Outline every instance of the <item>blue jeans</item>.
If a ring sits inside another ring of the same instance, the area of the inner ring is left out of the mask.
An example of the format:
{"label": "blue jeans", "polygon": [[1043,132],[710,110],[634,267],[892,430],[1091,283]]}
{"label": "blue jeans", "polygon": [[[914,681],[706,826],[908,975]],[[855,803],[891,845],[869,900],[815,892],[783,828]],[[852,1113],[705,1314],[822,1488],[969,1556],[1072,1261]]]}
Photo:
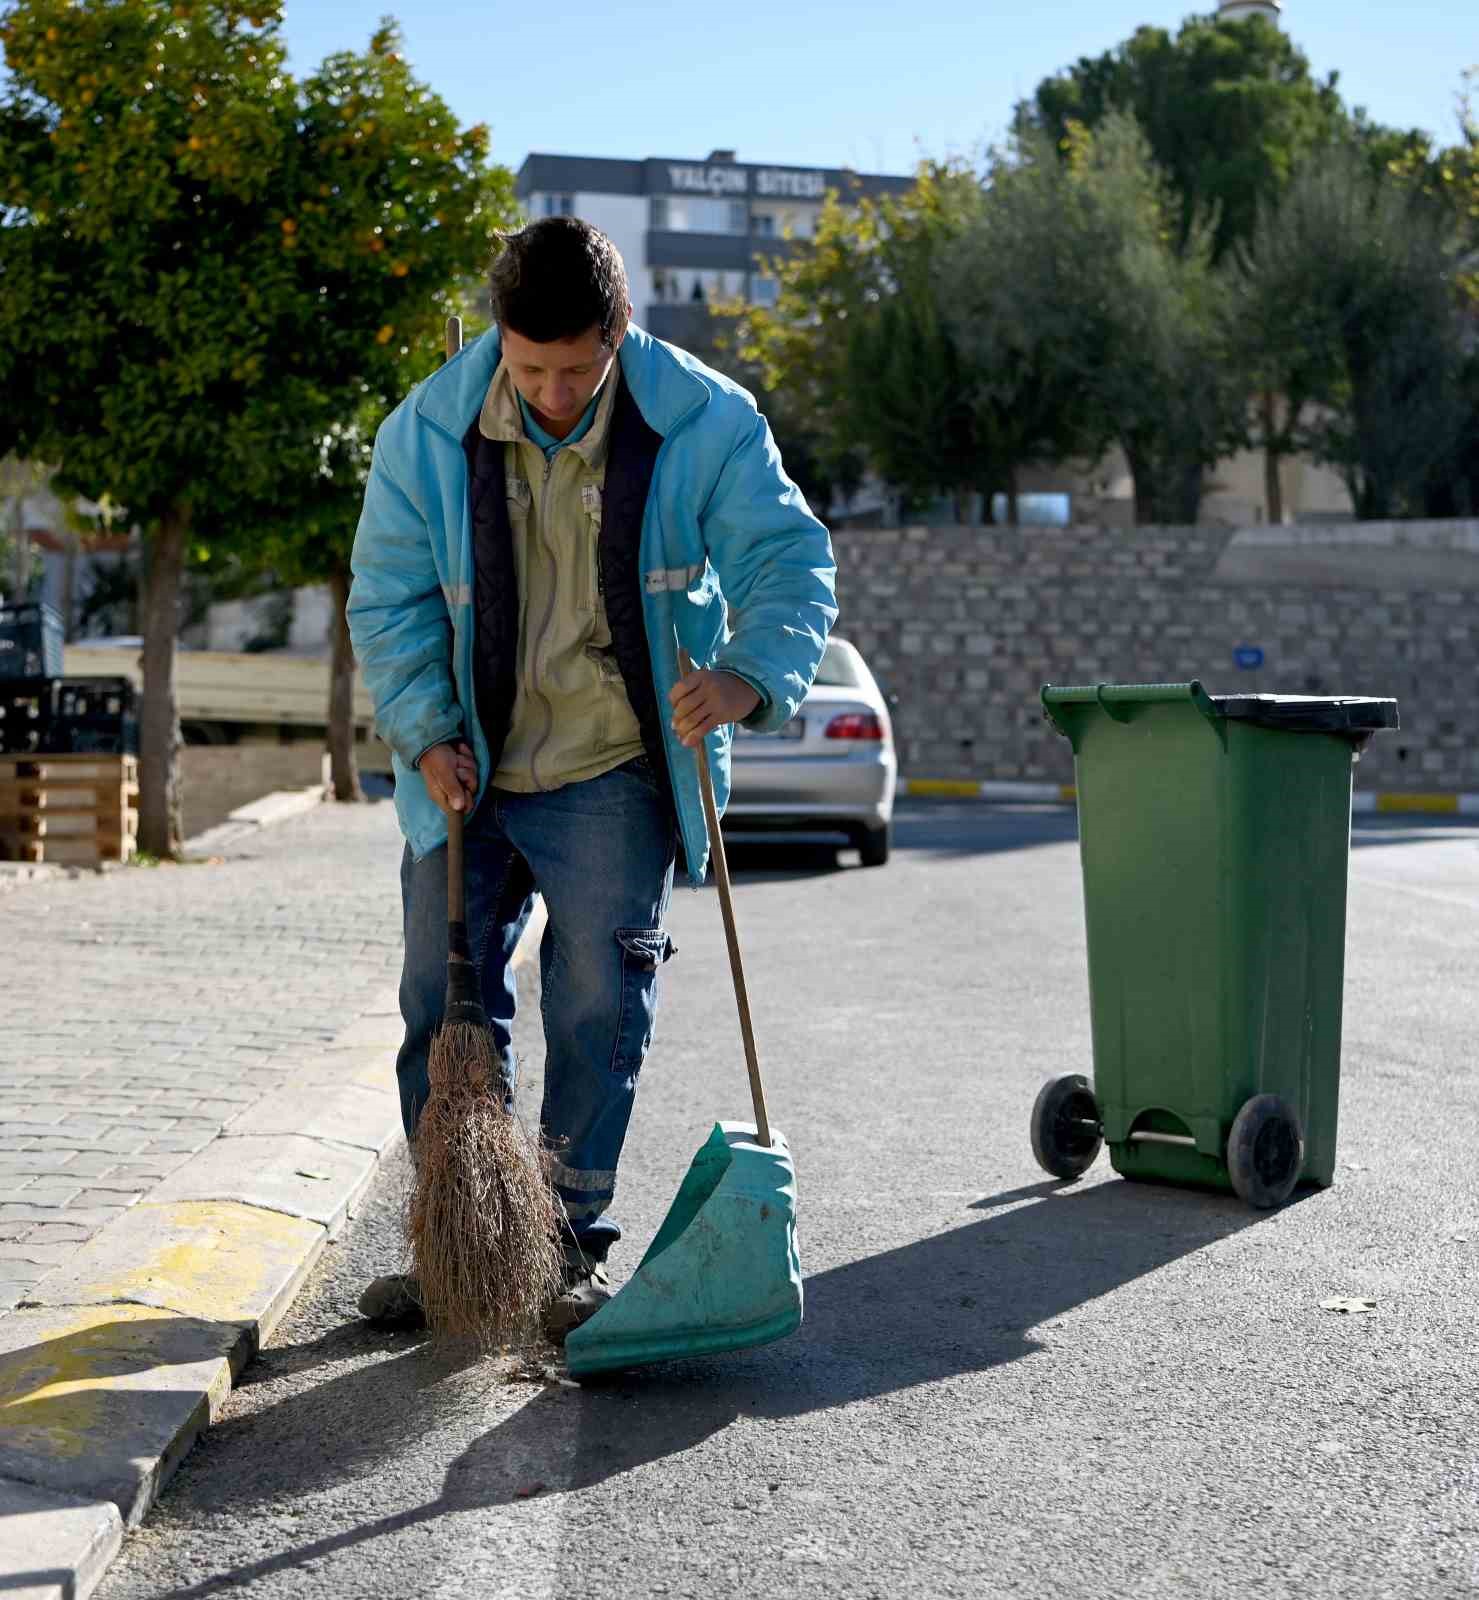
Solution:
{"label": "blue jeans", "polygon": [[[546,1043],[545,1089],[539,1122],[553,1154],[553,1174],[572,1232],[586,1253],[601,1261],[622,1230],[608,1214],[639,1075],[653,1033],[659,970],[675,951],[663,925],[672,889],[676,835],[668,804],[645,757],[593,779],[534,795],[487,789],[464,834],[468,939],[480,971],[483,999],[511,1097],[517,1071],[511,1036],[517,988],[510,962],[529,917],[536,888],[545,899],[549,919],[541,945],[542,1014]],[[445,845],[417,862],[407,846],[402,865],[405,959],[399,999],[407,1032],[396,1063],[403,1118],[409,1140],[428,1094],[428,1054],[444,1009],[447,953],[447,859]]]}

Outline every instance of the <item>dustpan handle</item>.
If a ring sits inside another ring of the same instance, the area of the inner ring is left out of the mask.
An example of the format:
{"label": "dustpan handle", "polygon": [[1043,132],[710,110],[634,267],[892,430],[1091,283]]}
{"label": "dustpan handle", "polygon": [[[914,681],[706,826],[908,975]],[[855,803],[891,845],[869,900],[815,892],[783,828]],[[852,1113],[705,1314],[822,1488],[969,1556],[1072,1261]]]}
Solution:
{"label": "dustpan handle", "polygon": [[[764,1092],[755,1045],[753,1028],[734,913],[730,878],[714,794],[706,742],[701,739],[695,750],[704,809],[713,859],[748,1070],[759,1143],[768,1148],[771,1142]],[[680,647],[678,653],[680,671],[685,677],[694,671],[694,665],[686,650]]]}

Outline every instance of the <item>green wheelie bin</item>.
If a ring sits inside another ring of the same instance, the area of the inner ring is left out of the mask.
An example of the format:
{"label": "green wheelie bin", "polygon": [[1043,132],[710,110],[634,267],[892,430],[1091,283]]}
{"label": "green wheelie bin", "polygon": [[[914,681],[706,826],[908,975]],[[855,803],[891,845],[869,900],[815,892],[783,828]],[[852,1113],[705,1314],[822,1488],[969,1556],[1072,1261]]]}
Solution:
{"label": "green wheelie bin", "polygon": [[1094,1079],[1068,1073],[1045,1084],[1032,1111],[1031,1138],[1038,1164],[1065,1180],[1082,1175],[1106,1143],[1114,1169],[1124,1177],[1232,1190],[1256,1208],[1281,1204],[1299,1182],[1328,1187],[1334,1176],[1353,760],[1376,731],[1398,727],[1395,700],[1267,695],[1211,696],[1196,683],[1043,688],[1045,716],[1072,742],[1075,761],[1090,989]]}

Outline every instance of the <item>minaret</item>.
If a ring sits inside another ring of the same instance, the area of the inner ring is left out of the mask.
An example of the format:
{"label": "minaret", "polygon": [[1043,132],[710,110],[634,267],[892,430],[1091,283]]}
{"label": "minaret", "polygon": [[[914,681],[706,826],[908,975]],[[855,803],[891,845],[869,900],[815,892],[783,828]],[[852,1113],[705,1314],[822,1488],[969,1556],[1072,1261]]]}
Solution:
{"label": "minaret", "polygon": [[1218,19],[1235,21],[1256,15],[1264,17],[1276,25],[1280,23],[1281,7],[1280,0],[1220,0]]}

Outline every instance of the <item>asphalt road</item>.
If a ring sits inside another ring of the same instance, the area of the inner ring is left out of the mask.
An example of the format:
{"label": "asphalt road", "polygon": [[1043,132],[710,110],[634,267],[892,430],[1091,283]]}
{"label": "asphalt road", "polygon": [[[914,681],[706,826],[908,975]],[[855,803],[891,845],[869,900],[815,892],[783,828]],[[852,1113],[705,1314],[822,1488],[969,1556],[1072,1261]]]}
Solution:
{"label": "asphalt road", "polygon": [[[1479,1593],[1479,1339],[1475,950],[1479,947],[1479,830],[1401,822],[1360,827],[1352,867],[1340,1170],[1335,1188],[1258,1215],[1231,1198],[1121,1182],[1104,1161],[1073,1187],[1044,1181],[1028,1150],[1027,1111],[1046,1076],[1090,1067],[1080,888],[1071,821],[1060,812],[917,803],[902,807],[895,861],[874,872],[820,849],[736,849],[741,925],[773,1116],[796,1150],[807,1305],[802,1332],[768,1349],[632,1374],[594,1389],[573,1387],[539,1359],[475,1363],[440,1355],[418,1336],[375,1334],[353,1320],[359,1286],[398,1259],[398,1170],[391,1171],[98,1592],[106,1600],[155,1600],[246,1588],[263,1596],[939,1596],[1458,1597]],[[748,1116],[744,1072],[714,895],[678,891],[671,920],[678,946],[617,1195],[628,1238],[612,1265],[630,1269],[714,1118]],[[538,1094],[537,1008],[528,1007],[526,1097]],[[1370,1315],[1322,1310],[1330,1296],[1370,1297]]]}

